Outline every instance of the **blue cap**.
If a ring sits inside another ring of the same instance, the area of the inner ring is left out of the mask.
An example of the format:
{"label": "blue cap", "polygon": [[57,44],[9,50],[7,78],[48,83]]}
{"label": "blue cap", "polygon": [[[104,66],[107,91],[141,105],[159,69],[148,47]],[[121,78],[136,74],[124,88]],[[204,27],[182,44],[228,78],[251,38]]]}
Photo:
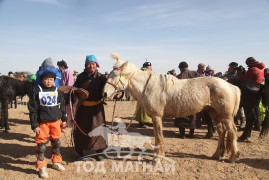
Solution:
{"label": "blue cap", "polygon": [[85,64],[87,64],[89,62],[95,62],[98,68],[99,67],[100,67],[98,62],[95,56],[93,55],[87,55],[86,57]]}

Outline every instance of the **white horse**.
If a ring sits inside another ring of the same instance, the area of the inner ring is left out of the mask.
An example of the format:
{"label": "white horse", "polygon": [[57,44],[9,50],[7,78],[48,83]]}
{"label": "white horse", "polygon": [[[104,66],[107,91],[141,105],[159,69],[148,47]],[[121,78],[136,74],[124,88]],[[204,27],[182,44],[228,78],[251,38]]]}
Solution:
{"label": "white horse", "polygon": [[[113,71],[110,74],[108,78],[107,83],[104,88],[104,97],[111,98],[115,95],[118,90],[127,89],[134,98],[138,100],[145,110],[146,113],[153,119],[155,140],[156,151],[158,155],[164,156],[162,124],[162,117],[168,117],[173,118],[178,117],[182,117],[195,114],[206,108],[210,111],[212,118],[217,126],[219,137],[218,147],[212,157],[218,159],[224,156],[225,149],[231,153],[229,160],[233,163],[239,155],[239,151],[237,145],[237,131],[233,119],[237,112],[240,100],[240,89],[219,78],[214,77],[198,78],[180,80],[171,75],[160,75],[153,72],[141,71],[132,64],[121,60],[118,54],[114,53],[110,55],[116,60]],[[225,144],[225,137],[227,131],[226,147]]]}

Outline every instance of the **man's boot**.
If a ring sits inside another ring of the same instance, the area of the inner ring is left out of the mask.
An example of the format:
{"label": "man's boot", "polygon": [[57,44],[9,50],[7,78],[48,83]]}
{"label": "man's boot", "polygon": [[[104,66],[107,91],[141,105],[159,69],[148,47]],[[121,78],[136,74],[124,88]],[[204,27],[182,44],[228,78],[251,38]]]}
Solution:
{"label": "man's boot", "polygon": [[190,129],[189,138],[194,138],[194,128],[192,128]]}
{"label": "man's boot", "polygon": [[179,133],[178,137],[182,139],[186,138],[185,137],[185,128],[179,128]]}

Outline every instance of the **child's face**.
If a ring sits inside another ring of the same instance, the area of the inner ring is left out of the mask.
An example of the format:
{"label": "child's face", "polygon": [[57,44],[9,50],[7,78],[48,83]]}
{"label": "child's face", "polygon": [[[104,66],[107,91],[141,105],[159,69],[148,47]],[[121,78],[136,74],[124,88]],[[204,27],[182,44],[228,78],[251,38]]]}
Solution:
{"label": "child's face", "polygon": [[54,78],[43,78],[42,83],[44,86],[48,87],[52,87],[54,84]]}

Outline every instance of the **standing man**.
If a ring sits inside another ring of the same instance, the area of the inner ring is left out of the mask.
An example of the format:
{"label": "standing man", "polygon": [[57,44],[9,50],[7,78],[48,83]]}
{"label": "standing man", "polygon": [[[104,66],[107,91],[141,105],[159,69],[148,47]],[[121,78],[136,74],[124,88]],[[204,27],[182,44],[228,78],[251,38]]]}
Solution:
{"label": "standing man", "polygon": [[[83,101],[80,106],[77,110],[75,119],[79,127],[87,134],[96,128],[100,126],[105,126],[106,123],[105,118],[105,113],[102,99],[103,99],[102,92],[107,80],[105,76],[98,72],[97,68],[99,68],[99,63],[94,55],[87,55],[85,62],[85,68],[83,72],[79,74],[75,82],[74,87],[82,88],[88,91],[89,95],[88,99]],[[81,158],[84,154],[84,150],[88,150],[92,153],[100,153],[107,147],[105,139],[101,136],[90,137],[85,135],[79,130],[75,128],[74,133],[74,138],[75,150]],[[99,155],[95,157],[97,161],[103,161],[103,156]]]}
{"label": "standing man", "polygon": [[62,61],[58,61],[57,63],[58,67],[62,74],[62,78],[60,84],[60,86],[73,86],[74,82],[74,77],[72,73],[68,68],[67,64],[63,59]]}
{"label": "standing man", "polygon": [[[175,118],[175,126],[179,128],[179,135],[178,137],[183,139],[184,137],[185,139],[185,128],[190,128],[190,132],[189,137],[192,138],[194,137],[195,119],[195,115],[191,115],[186,117]],[[197,71],[191,71],[188,69],[188,65],[185,61],[179,63],[180,74],[176,77],[179,79],[188,79],[192,78],[199,77],[199,75]]]}
{"label": "standing man", "polygon": [[[236,68],[239,78],[248,79],[255,81],[260,84],[263,82],[264,78],[264,72],[265,64],[262,62],[258,62],[254,57],[251,57],[247,58],[245,63],[247,64],[248,68],[247,72],[242,66],[240,66],[237,68]],[[260,117],[259,104],[258,104],[254,107],[255,115],[255,122],[253,130],[260,131]]]}
{"label": "standing man", "polygon": [[199,64],[198,65],[197,73],[199,74],[199,77],[205,77],[206,76],[205,73],[205,64],[201,63]]}

